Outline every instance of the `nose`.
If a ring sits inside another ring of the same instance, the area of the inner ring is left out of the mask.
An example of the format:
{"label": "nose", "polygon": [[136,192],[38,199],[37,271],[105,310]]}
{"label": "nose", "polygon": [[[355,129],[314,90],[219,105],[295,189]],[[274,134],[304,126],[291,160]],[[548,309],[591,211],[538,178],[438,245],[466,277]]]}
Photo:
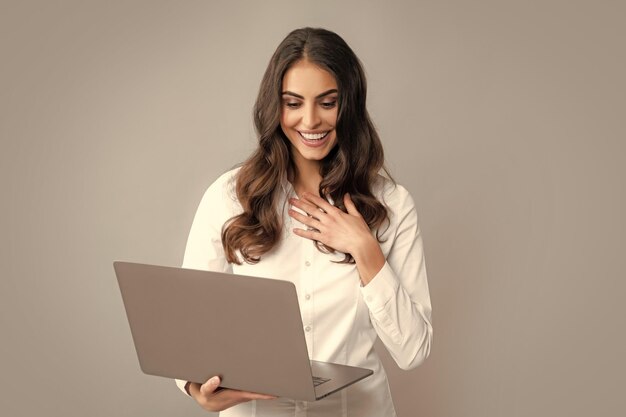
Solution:
{"label": "nose", "polygon": [[307,129],[313,129],[321,123],[321,119],[319,115],[318,110],[315,105],[304,106],[304,113],[302,118],[302,122],[303,126]]}

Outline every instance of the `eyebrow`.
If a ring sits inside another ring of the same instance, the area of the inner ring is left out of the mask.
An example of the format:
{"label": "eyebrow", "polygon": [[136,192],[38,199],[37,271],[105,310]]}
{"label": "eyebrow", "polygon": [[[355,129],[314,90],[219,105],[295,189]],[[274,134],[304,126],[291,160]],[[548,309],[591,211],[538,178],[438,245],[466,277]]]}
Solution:
{"label": "eyebrow", "polygon": [[[331,89],[322,93],[314,98],[318,99],[330,94],[335,93],[339,90],[336,89]],[[282,95],[290,95],[301,99],[305,99],[304,98],[303,96],[290,91],[284,91],[283,90]]]}

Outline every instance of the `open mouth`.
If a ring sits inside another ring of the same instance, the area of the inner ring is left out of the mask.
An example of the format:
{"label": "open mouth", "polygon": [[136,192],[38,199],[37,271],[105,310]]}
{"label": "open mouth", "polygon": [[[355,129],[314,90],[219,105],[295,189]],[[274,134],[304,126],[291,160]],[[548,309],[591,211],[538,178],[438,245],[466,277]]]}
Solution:
{"label": "open mouth", "polygon": [[322,140],[327,136],[330,131],[323,132],[317,133],[306,133],[302,132],[298,132],[305,140],[310,141],[318,141]]}

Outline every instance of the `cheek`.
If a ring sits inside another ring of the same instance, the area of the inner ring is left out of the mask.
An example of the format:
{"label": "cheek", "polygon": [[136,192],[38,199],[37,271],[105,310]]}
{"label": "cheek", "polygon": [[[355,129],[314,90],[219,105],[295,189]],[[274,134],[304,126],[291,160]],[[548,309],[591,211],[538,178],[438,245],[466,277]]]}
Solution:
{"label": "cheek", "polygon": [[327,119],[327,123],[332,126],[335,127],[337,122],[337,117],[338,113],[336,109],[335,111],[328,115]]}
{"label": "cheek", "polygon": [[284,112],[283,112],[280,119],[281,125],[284,128],[293,128],[296,122],[295,122],[297,118],[292,114]]}

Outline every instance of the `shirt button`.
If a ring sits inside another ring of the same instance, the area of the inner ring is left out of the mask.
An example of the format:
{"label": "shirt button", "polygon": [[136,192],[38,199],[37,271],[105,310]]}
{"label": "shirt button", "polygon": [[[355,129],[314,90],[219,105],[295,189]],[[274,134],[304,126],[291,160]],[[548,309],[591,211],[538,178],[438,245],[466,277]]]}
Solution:
{"label": "shirt button", "polygon": [[309,261],[306,261],[305,264],[305,266],[309,267],[311,264]]}
{"label": "shirt button", "polygon": [[311,296],[310,294],[306,294],[305,297],[306,300],[310,300]]}
{"label": "shirt button", "polygon": [[311,328],[310,326],[306,326],[305,329],[306,332],[310,332]]}

